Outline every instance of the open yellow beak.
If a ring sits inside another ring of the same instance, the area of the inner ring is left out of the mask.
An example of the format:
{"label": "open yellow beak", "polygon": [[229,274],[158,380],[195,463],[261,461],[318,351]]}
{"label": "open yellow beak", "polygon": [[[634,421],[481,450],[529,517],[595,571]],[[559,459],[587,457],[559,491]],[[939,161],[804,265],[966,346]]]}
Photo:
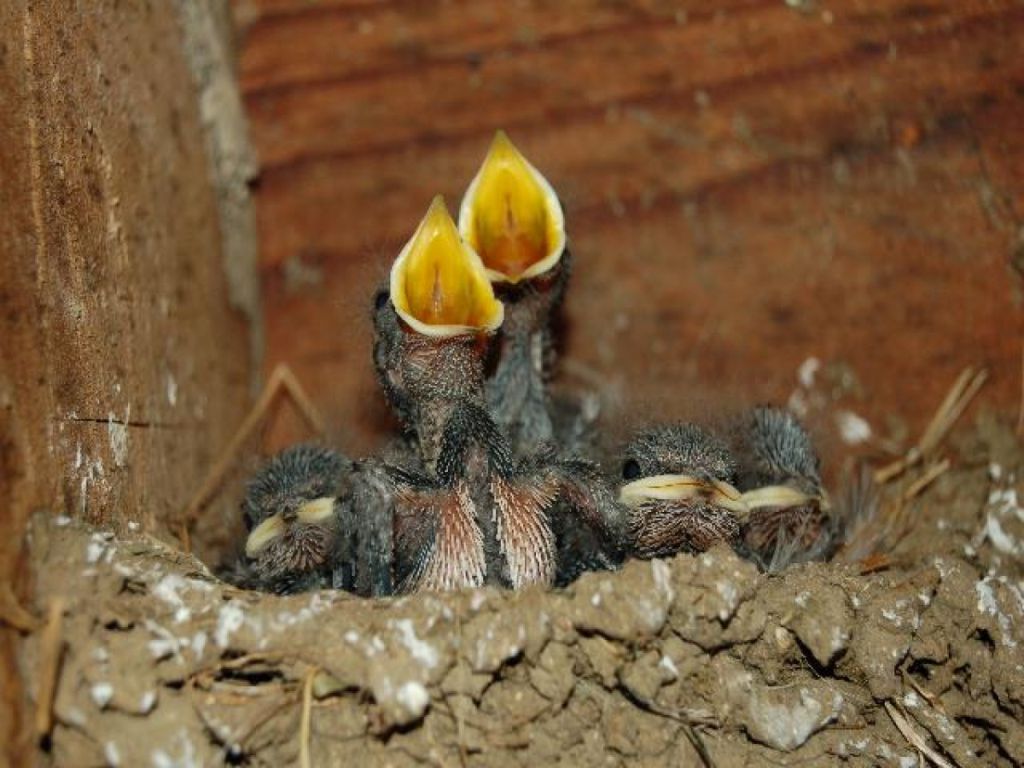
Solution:
{"label": "open yellow beak", "polygon": [[[266,518],[250,532],[246,542],[245,553],[250,558],[254,558],[273,540],[284,533],[286,525],[280,512]],[[334,512],[334,499],[330,497],[321,497],[308,502],[300,507],[296,513],[297,520],[307,523],[321,522],[330,518]]]}
{"label": "open yellow beak", "polygon": [[480,257],[461,238],[441,196],[436,196],[413,236],[400,252],[392,267],[390,278],[390,296],[396,311],[402,319],[418,333],[436,337],[448,337],[472,333],[494,331],[500,326],[504,316],[504,306],[497,300]]}
{"label": "open yellow beak", "polygon": [[711,504],[728,510],[738,515],[745,516],[748,511],[748,506],[741,493],[732,485],[723,481],[705,481],[688,475],[676,474],[674,475],[659,475],[639,479],[625,485],[620,490],[620,501],[627,506],[634,507],[651,500],[679,501],[684,500],[704,500]]}
{"label": "open yellow beak", "polygon": [[543,176],[518,150],[503,131],[498,130],[480,169],[468,187],[461,204],[459,216],[459,229],[464,239],[480,256],[492,281],[515,283],[547,272],[559,262],[566,245],[564,214],[553,188]]}

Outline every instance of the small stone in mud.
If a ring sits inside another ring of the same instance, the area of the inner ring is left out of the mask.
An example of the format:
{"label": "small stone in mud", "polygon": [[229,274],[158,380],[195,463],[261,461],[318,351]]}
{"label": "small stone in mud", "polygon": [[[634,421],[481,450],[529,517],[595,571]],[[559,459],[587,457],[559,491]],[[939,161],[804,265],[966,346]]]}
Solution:
{"label": "small stone in mud", "polygon": [[816,663],[822,667],[827,668],[837,656],[847,648],[852,632],[853,615],[843,591],[833,585],[823,585],[808,594],[802,605],[794,604],[794,616],[785,624],[796,636],[800,642],[812,655]]}
{"label": "small stone in mud", "polygon": [[663,685],[673,680],[678,674],[673,665],[665,665],[661,663],[663,658],[660,652],[652,650],[644,654],[620,671],[620,679],[623,685],[636,697],[642,701],[649,701],[653,699]]}

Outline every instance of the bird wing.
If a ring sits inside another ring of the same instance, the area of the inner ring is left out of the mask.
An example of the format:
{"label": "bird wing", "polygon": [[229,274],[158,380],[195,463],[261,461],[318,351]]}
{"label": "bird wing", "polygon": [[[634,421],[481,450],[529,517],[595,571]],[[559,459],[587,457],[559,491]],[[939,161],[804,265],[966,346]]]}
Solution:
{"label": "bird wing", "polygon": [[510,478],[496,477],[491,482],[491,493],[495,503],[492,511],[496,527],[496,537],[507,568],[507,578],[515,590],[531,584],[551,585],[554,581],[556,565],[555,541],[549,518],[549,510],[557,498],[559,489],[553,477],[541,475],[530,475]]}
{"label": "bird wing", "polygon": [[453,488],[407,489],[399,492],[396,525],[397,560],[407,563],[399,582],[399,591],[405,593],[421,591],[444,591],[483,585],[485,576],[485,560],[483,538],[475,519],[476,511],[466,484],[459,482]]}

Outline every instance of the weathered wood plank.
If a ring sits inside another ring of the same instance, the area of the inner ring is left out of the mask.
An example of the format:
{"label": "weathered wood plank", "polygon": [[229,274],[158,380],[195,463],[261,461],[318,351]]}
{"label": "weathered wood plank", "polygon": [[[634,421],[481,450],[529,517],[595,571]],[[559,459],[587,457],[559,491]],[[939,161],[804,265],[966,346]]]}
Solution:
{"label": "weathered wood plank", "polygon": [[[88,3],[88,12],[69,13],[63,3],[12,1],[0,6],[0,332],[0,584],[14,585],[27,610],[42,616],[46,606],[35,605],[22,563],[26,519],[35,511],[76,516],[124,531],[129,526],[170,537],[169,526],[242,416],[249,385],[250,350],[246,317],[229,306],[217,203],[196,94],[173,4]],[[14,660],[17,635],[4,624],[0,630],[0,764],[35,764],[34,738]]]}

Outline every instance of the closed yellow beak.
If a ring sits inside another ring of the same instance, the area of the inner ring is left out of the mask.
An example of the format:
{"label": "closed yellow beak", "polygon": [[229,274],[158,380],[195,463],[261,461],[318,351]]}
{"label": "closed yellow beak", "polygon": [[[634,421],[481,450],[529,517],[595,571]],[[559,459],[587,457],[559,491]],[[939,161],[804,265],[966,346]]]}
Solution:
{"label": "closed yellow beak", "polygon": [[559,262],[566,245],[564,215],[557,196],[548,181],[519,151],[504,132],[499,130],[480,169],[468,187],[460,207],[459,229],[464,239],[480,256],[492,281],[514,283],[546,273]]}
{"label": "closed yellow beak", "polygon": [[742,517],[748,512],[748,507],[741,493],[732,485],[724,481],[707,481],[683,474],[672,474],[641,478],[625,485],[620,490],[620,501],[627,506],[633,507],[652,500],[677,501],[702,499],[714,505],[728,510]]}
{"label": "closed yellow beak", "polygon": [[743,500],[751,510],[774,507],[781,508],[790,508],[814,503],[825,512],[830,511],[830,503],[827,493],[823,490],[819,495],[811,495],[787,486],[767,486],[750,490],[743,494]]}
{"label": "closed yellow beak", "polygon": [[250,532],[246,542],[245,551],[248,558],[254,558],[273,540],[284,533],[285,525],[280,514],[274,514],[264,520]]}
{"label": "closed yellow beak", "polygon": [[403,248],[393,265],[390,278],[391,301],[400,317],[417,332],[430,336],[445,337],[497,330],[504,317],[503,305],[496,298],[480,258],[461,238],[441,196],[437,196],[411,239]]}
{"label": "closed yellow beak", "polygon": [[[276,513],[265,519],[251,531],[247,539],[245,549],[246,555],[250,558],[254,558],[273,540],[284,533],[286,526],[281,513]],[[314,523],[327,521],[334,513],[335,498],[327,497],[320,497],[304,504],[296,510],[296,519],[306,523]]]}

